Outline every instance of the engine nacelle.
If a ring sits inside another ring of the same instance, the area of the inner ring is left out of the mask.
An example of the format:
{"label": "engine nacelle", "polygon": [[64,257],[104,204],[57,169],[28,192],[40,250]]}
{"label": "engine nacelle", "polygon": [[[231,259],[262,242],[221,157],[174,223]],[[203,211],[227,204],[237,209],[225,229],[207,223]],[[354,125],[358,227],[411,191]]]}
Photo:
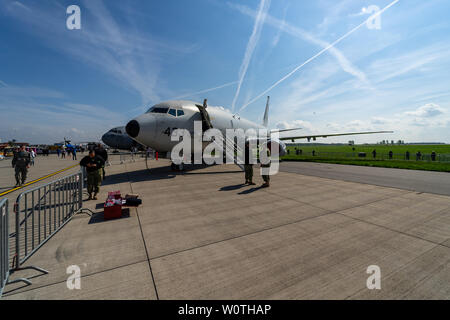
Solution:
{"label": "engine nacelle", "polygon": [[279,152],[279,156],[281,157],[285,155],[286,155],[287,151],[286,151],[287,149],[286,144],[280,140],[276,139],[271,139],[267,142],[271,148],[278,148]]}

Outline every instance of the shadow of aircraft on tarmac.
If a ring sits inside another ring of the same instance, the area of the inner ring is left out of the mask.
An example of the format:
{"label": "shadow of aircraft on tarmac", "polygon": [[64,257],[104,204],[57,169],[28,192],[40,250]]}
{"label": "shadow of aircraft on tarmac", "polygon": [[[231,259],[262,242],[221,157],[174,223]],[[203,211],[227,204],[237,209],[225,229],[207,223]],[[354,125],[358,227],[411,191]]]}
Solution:
{"label": "shadow of aircraft on tarmac", "polygon": [[170,179],[174,178],[179,175],[197,175],[212,174],[220,174],[239,173],[243,171],[216,171],[212,172],[210,171],[204,172],[200,171],[194,172],[197,170],[206,168],[211,166],[205,165],[191,165],[185,165],[183,171],[173,171],[169,166],[159,167],[148,169],[144,169],[133,171],[128,171],[116,174],[106,175],[105,179],[103,180],[102,185],[103,186],[128,182],[132,183],[134,182],[153,181],[157,180]]}

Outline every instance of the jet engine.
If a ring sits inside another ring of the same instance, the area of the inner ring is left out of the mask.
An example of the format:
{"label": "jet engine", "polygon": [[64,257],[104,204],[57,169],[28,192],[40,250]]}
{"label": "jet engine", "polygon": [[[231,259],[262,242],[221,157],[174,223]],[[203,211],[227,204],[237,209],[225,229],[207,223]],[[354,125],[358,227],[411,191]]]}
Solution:
{"label": "jet engine", "polygon": [[286,149],[286,144],[280,140],[276,139],[269,139],[267,142],[270,148],[278,148],[279,156],[281,157],[287,154],[286,153],[287,147]]}

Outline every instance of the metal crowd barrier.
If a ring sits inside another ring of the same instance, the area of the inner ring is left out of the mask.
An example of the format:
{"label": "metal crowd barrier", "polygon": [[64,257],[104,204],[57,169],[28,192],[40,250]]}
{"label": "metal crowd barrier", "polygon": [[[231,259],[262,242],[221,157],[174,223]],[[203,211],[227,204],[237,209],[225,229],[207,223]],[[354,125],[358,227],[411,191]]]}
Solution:
{"label": "metal crowd barrier", "polygon": [[80,172],[73,174],[34,188],[20,194],[17,198],[15,205],[15,211],[16,215],[15,224],[15,241],[14,270],[25,269],[34,269],[46,273],[46,271],[32,266],[24,268],[20,266],[28,259],[45,243],[65,225],[73,216],[78,211],[82,208],[83,174],[80,170]]}
{"label": "metal crowd barrier", "polygon": [[107,164],[110,165],[122,164],[126,163],[135,162],[139,160],[145,160],[145,156],[146,156],[145,152],[136,152],[138,153],[130,152],[122,152],[118,153],[108,153],[108,159]]}
{"label": "metal crowd barrier", "polygon": [[4,199],[0,201],[0,298],[4,288],[8,280],[9,276],[9,220],[8,203],[8,199]]}

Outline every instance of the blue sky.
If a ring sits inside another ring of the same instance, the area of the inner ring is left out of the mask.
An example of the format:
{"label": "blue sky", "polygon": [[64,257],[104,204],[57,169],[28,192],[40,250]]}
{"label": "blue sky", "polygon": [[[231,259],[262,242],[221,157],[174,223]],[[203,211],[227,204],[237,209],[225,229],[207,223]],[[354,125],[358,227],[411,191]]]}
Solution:
{"label": "blue sky", "polygon": [[[75,141],[97,140],[111,127],[122,125],[157,102],[179,97],[200,101],[207,97],[210,104],[226,107],[253,121],[261,122],[267,93],[271,96],[270,127],[275,128],[303,127],[302,133],[334,133],[358,130],[394,130],[395,134],[355,137],[356,143],[390,140],[450,142],[450,2],[446,0],[400,0],[381,14],[381,29],[369,29],[365,24],[300,68],[265,94],[265,91],[309,59],[370,17],[366,9],[373,4],[383,9],[393,0],[309,0],[273,0],[221,1],[217,0],[115,1],[0,0],[0,137],[3,142],[13,138],[34,143],[55,143],[68,136]],[[73,3],[81,8],[81,30],[67,30],[66,25],[66,8]],[[326,139],[320,142],[347,142],[349,138]]]}

